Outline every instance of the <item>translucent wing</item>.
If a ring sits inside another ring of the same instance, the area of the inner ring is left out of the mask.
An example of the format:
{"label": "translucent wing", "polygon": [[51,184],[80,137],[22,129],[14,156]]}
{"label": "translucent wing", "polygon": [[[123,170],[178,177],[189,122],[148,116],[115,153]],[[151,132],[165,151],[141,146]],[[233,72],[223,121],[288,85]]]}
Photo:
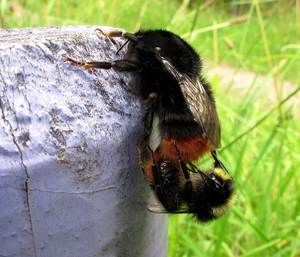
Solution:
{"label": "translucent wing", "polygon": [[210,140],[214,149],[222,147],[220,141],[221,135],[220,128],[220,124],[218,116],[217,111],[214,104],[211,100],[205,88],[198,77],[192,80],[190,77],[179,72],[168,60],[161,56],[159,57],[165,66],[169,71],[179,82],[182,92],[183,93],[191,111],[194,117],[195,121],[197,121],[202,128],[205,133],[206,137]]}
{"label": "translucent wing", "polygon": [[[149,206],[147,207],[150,212],[157,213],[163,213],[161,214],[167,213],[165,214],[169,213],[163,206],[161,203],[158,203],[154,204],[147,205]],[[171,213],[173,214],[181,214],[190,213],[188,212],[188,208],[185,204],[184,206],[180,207],[181,208],[177,210],[173,212]]]}
{"label": "translucent wing", "polygon": [[181,88],[184,95],[189,105],[191,111],[195,119],[201,126],[205,133],[207,137],[211,142],[215,149],[221,147],[220,137],[221,135],[220,128],[220,124],[217,112],[215,107],[213,103],[212,103],[199,78],[197,78],[192,82],[189,77],[183,76],[180,82]]}

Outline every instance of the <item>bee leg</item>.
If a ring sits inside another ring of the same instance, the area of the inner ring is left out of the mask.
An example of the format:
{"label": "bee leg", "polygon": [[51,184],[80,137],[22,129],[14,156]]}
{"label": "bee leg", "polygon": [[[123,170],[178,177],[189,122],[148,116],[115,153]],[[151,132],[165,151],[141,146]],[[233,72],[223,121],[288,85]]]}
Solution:
{"label": "bee leg", "polygon": [[141,145],[143,144],[139,144],[138,148],[137,146],[138,155],[139,165],[145,176],[146,175],[147,177],[146,172],[146,171],[144,167],[142,153],[145,150],[146,146],[149,150],[151,154],[153,163],[151,169],[152,169],[153,179],[155,184],[157,185],[161,185],[161,179],[159,170],[153,150],[150,147],[147,143],[143,146]]}
{"label": "bee leg", "polygon": [[216,151],[211,151],[211,153],[213,157],[215,162],[214,164],[214,168],[220,168],[224,170],[226,172],[231,176],[229,172],[222,162],[218,159]]}
{"label": "bee leg", "polygon": [[153,161],[152,170],[153,178],[155,182],[157,185],[161,185],[161,177],[160,177],[161,175],[159,171],[159,170],[154,154],[153,150],[151,149],[149,145],[147,145],[151,153]]}
{"label": "bee leg", "polygon": [[139,69],[137,65],[129,61],[125,60],[118,60],[110,62],[92,62],[78,61],[73,59],[69,57],[66,57],[66,61],[68,61],[74,64],[82,66],[86,68],[96,68],[103,69],[107,70],[112,68],[113,69],[117,71],[132,71],[137,70]]}
{"label": "bee leg", "polygon": [[190,178],[188,171],[187,165],[182,161],[179,149],[178,149],[176,144],[174,141],[173,144],[175,148],[176,152],[178,156],[179,162],[183,173],[187,181],[188,180],[189,182]]}
{"label": "bee leg", "polygon": [[69,57],[66,57],[65,60],[77,65],[84,66],[86,68],[95,68],[106,69],[110,69],[112,67],[111,64],[112,63],[106,62],[92,62],[78,61],[73,59]]}
{"label": "bee leg", "polygon": [[211,154],[214,159],[215,163],[218,163],[219,161],[217,157],[217,154],[215,150],[211,151]]}
{"label": "bee leg", "polygon": [[161,174],[159,170],[159,166],[157,164],[153,150],[151,149],[149,145],[147,145],[151,153],[153,161],[152,170],[153,177],[155,184],[154,190],[156,195],[161,203],[168,212],[173,212],[173,208],[170,205],[169,200],[164,189],[164,186],[162,185]]}
{"label": "bee leg", "polygon": [[214,161],[214,167],[218,167],[225,168],[226,171],[226,169],[220,160],[218,159],[216,151],[211,151],[211,154],[214,159],[215,163]]}
{"label": "bee leg", "polygon": [[[157,94],[155,93],[151,93],[148,97],[148,98],[145,102],[145,112],[143,118],[143,135],[144,141],[151,145],[152,148],[156,149],[159,144],[161,140],[161,138],[153,139],[153,126],[157,125],[158,119],[157,114],[155,117],[155,106],[157,98]],[[154,135],[157,136],[160,134],[156,133]],[[152,135],[152,139],[151,136],[151,134]]]}
{"label": "bee leg", "polygon": [[113,31],[105,32],[100,29],[96,29],[96,31],[98,31],[104,35],[110,38],[119,37],[126,39],[126,42],[118,49],[117,54],[123,49],[123,47],[131,41],[136,42],[137,44],[135,47],[139,49],[147,52],[148,51],[152,53],[155,53],[161,60],[162,58],[160,53],[161,51],[162,50],[158,47],[157,47],[154,52],[151,48],[150,49],[147,45],[142,39],[134,34],[123,31],[117,31],[119,30]]}
{"label": "bee leg", "polygon": [[142,151],[138,145],[137,149],[138,155],[138,160],[140,168],[145,175],[145,170],[142,159]]}
{"label": "bee leg", "polygon": [[105,36],[110,37],[108,38],[121,37],[130,41],[138,41],[138,37],[133,34],[129,33],[125,31],[116,30],[105,32],[98,28],[94,31],[98,31]]}
{"label": "bee leg", "polygon": [[186,200],[190,199],[191,195],[193,191],[193,187],[192,182],[189,175],[188,169],[186,164],[181,160],[180,162],[182,171],[183,171],[184,175],[186,179],[186,183],[184,189],[184,196]]}
{"label": "bee leg", "polygon": [[[94,62],[78,61],[73,59],[69,57],[66,57],[66,60],[78,65],[83,66],[86,68],[96,68],[105,69],[107,70],[112,68],[117,71],[132,71],[140,69],[137,65],[127,60],[118,60],[110,62]],[[102,34],[110,38],[117,37],[121,37],[128,40],[120,47],[120,48],[117,52],[117,53],[130,41],[138,41],[138,37],[133,34],[127,32],[121,31],[115,31],[105,32],[98,28],[98,29],[95,30],[98,31]]]}
{"label": "bee leg", "polygon": [[137,42],[138,41],[138,37],[136,35],[123,31],[117,31],[119,30],[105,32],[98,28],[98,29],[95,30],[98,31],[102,34],[112,39],[112,38],[117,37],[121,37],[125,39],[127,39],[127,41],[118,49],[117,54],[118,54],[129,41],[133,41]]}
{"label": "bee leg", "polygon": [[175,207],[176,205],[175,199],[174,201],[171,205],[174,205],[172,206],[170,206],[170,203],[168,200],[168,198],[164,190],[164,187],[160,185],[156,185],[158,186],[155,186],[155,193],[157,196],[159,200],[166,210],[171,213],[177,210],[178,209]]}
{"label": "bee leg", "polygon": [[179,162],[181,166],[181,169],[185,177],[186,181],[185,187],[184,188],[184,192],[185,200],[188,201],[188,198],[189,200],[193,191],[193,187],[192,183],[190,179],[190,175],[189,174],[187,165],[182,161],[179,149],[178,150],[177,146],[175,142],[173,144],[176,150],[178,156]]}

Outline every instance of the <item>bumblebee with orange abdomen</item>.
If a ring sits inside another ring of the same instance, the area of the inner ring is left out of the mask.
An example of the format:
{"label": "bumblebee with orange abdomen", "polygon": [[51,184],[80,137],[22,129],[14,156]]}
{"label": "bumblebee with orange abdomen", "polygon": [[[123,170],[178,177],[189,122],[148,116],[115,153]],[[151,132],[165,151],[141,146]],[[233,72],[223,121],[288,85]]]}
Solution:
{"label": "bumblebee with orange abdomen", "polygon": [[89,68],[112,69],[121,72],[129,72],[133,75],[129,86],[136,95],[141,98],[144,105],[144,112],[143,122],[144,126],[143,137],[138,146],[140,165],[149,183],[166,210],[170,212],[178,212],[185,206],[186,212],[193,213],[201,221],[211,220],[221,215],[229,204],[233,194],[233,179],[215,156],[215,168],[208,172],[199,171],[191,162],[198,160],[201,156],[209,152],[213,153],[221,146],[220,139],[220,125],[212,92],[209,84],[201,75],[202,64],[200,58],[191,46],[178,36],[168,31],[162,30],[149,30],[139,31],[133,34],[122,31],[103,32],[99,30],[104,35],[110,37],[121,37],[127,40],[122,47],[128,45],[123,59],[106,62],[82,62],[66,57],[67,61]]}
{"label": "bumblebee with orange abdomen", "polygon": [[190,162],[199,159],[202,155],[220,147],[220,125],[212,92],[209,85],[201,75],[202,64],[200,58],[191,46],[178,36],[168,31],[162,30],[149,30],[139,31],[133,34],[121,31],[100,32],[109,37],[121,37],[127,40],[128,47],[123,59],[110,62],[80,62],[67,57],[68,61],[88,68],[113,69],[121,72],[126,71],[132,74],[130,86],[133,92],[144,100],[145,111],[144,122],[144,140],[148,142],[158,160],[160,155],[172,160],[178,158],[173,146],[175,141],[184,162]]}

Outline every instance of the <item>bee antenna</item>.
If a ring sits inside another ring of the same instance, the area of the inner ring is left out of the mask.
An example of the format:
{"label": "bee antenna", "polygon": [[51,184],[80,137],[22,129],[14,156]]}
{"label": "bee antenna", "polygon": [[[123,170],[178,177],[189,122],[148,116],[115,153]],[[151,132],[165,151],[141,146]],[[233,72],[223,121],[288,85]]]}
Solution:
{"label": "bee antenna", "polygon": [[199,174],[202,176],[203,180],[207,181],[212,179],[206,174],[202,171],[200,170],[198,170]]}
{"label": "bee antenna", "polygon": [[212,152],[211,150],[211,155],[212,155],[215,161],[215,163],[220,164],[220,161],[218,159],[217,154],[215,150],[213,150]]}
{"label": "bee antenna", "polygon": [[128,44],[130,40],[128,40],[124,43],[123,43],[121,47],[117,50],[116,55],[118,55],[121,50]]}
{"label": "bee antenna", "polygon": [[190,167],[189,169],[188,167],[188,170],[194,173],[200,172],[200,171],[197,166],[191,163],[188,163]]}
{"label": "bee antenna", "polygon": [[216,151],[211,151],[211,155],[212,155],[215,161],[215,165],[214,163],[215,168],[218,167],[220,167],[227,173],[232,177],[228,170],[227,169],[222,162],[218,159]]}

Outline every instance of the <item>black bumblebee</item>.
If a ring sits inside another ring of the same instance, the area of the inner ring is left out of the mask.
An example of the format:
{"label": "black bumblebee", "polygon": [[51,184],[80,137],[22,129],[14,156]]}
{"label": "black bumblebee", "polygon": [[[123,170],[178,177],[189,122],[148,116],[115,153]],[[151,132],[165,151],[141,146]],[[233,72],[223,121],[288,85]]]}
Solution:
{"label": "black bumblebee", "polygon": [[209,85],[202,77],[200,73],[202,64],[199,57],[192,47],[179,37],[171,32],[163,30],[151,30],[139,31],[133,34],[121,31],[101,32],[108,37],[122,37],[127,40],[128,47],[123,59],[110,62],[80,62],[67,57],[67,60],[87,68],[112,69],[123,72],[131,72],[133,77],[130,86],[134,93],[143,99],[145,108],[144,123],[144,139],[154,151],[155,157],[159,160],[158,154],[172,160],[178,158],[173,146],[175,141],[184,162],[190,162],[199,159],[202,155],[220,147],[220,125],[212,92]]}
{"label": "black bumblebee", "polygon": [[[190,163],[197,160],[206,153],[213,152],[221,146],[220,139],[220,125],[212,92],[209,84],[201,75],[202,64],[200,58],[191,46],[178,36],[168,31],[162,30],[142,30],[133,34],[122,31],[104,32],[96,29],[106,36],[111,37],[121,37],[127,40],[122,47],[128,45],[123,59],[109,62],[82,62],[66,57],[67,61],[89,68],[112,69],[122,72],[129,72],[133,75],[129,86],[135,94],[141,98],[144,104],[145,112],[143,120],[144,128],[143,137],[138,147],[141,166],[148,180],[166,209],[170,212],[178,211],[182,207],[182,203],[188,203],[187,211],[195,213],[199,220],[206,220],[199,214],[205,206],[205,192],[212,191],[219,186],[230,192],[229,196],[217,193],[213,195],[216,199],[210,199],[208,205],[214,201],[226,203],[233,190],[227,185],[232,180],[230,175],[221,176],[219,170],[223,170],[223,174],[229,174],[215,157],[215,167],[211,172],[205,173],[199,171]],[[215,214],[205,215],[207,220],[220,216]],[[220,205],[214,204],[210,209],[215,211],[214,207]],[[190,196],[182,195],[191,192]]]}

